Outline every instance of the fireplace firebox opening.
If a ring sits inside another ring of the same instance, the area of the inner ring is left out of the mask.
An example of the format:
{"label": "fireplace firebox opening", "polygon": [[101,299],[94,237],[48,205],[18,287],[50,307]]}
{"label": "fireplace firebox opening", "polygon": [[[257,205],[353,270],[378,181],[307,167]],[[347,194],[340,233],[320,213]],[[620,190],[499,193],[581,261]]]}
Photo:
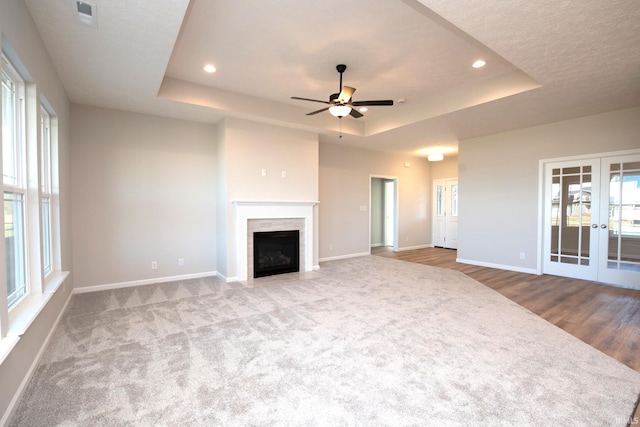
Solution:
{"label": "fireplace firebox opening", "polygon": [[299,230],[287,230],[282,231],[254,232],[254,255],[253,259],[254,267],[254,278],[300,271],[299,254]]}

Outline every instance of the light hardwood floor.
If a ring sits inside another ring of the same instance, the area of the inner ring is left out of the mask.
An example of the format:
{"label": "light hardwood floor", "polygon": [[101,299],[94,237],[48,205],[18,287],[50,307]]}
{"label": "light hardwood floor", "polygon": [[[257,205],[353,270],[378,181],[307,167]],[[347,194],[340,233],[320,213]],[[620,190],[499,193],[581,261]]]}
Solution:
{"label": "light hardwood floor", "polygon": [[417,263],[458,270],[491,288],[590,345],[640,373],[640,291],[618,288],[587,281],[547,275],[534,275],[465,264],[456,263],[456,250],[433,248],[405,251],[395,253],[386,248],[372,248],[372,254]]}

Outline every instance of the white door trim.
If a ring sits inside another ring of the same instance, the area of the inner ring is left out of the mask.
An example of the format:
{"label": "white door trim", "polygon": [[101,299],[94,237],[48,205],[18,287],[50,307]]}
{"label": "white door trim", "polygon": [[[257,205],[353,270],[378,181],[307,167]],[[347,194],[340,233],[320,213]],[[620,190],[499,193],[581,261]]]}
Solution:
{"label": "white door trim", "polygon": [[368,195],[369,201],[369,218],[368,231],[369,253],[371,253],[371,231],[372,221],[371,217],[372,201],[371,192],[372,190],[371,185],[372,179],[376,178],[386,180],[392,180],[394,183],[394,221],[393,219],[394,226],[393,235],[394,233],[393,246],[393,251],[398,253],[398,237],[399,193],[399,178],[396,176],[370,174],[368,183],[369,189]]}

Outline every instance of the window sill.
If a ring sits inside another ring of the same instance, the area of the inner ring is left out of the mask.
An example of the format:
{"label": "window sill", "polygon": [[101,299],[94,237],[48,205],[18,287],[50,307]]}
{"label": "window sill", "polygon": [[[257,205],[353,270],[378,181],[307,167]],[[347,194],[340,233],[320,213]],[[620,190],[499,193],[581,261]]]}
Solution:
{"label": "window sill", "polygon": [[12,309],[9,314],[9,328],[7,332],[7,337],[18,337],[24,334],[54,294],[60,287],[68,276],[70,272],[55,272],[47,277],[45,285],[45,292],[41,294],[29,294]]}
{"label": "window sill", "polygon": [[7,337],[18,337],[23,335],[49,301],[53,295],[53,293],[47,293],[43,294],[29,294],[13,308],[9,315],[9,328],[7,332]]}
{"label": "window sill", "polygon": [[0,339],[0,365],[4,362],[20,339],[20,336],[23,335],[56,292],[64,282],[68,276],[70,272],[54,272],[47,276],[45,283],[45,289],[43,294],[29,294],[12,309],[9,314],[9,327],[6,337]]}
{"label": "window sill", "polygon": [[69,274],[69,271],[58,271],[50,273],[45,279],[45,288],[44,293],[55,293],[65,281]]}
{"label": "window sill", "polygon": [[2,364],[11,352],[12,350],[18,342],[20,338],[18,337],[6,337],[1,339],[0,340],[0,366]]}

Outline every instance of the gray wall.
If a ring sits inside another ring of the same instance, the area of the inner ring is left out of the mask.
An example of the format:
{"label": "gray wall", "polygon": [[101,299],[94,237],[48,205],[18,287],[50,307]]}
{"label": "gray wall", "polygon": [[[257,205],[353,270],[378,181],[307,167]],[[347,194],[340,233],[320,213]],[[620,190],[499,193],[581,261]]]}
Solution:
{"label": "gray wall", "polygon": [[[541,209],[538,202],[539,192],[539,160],[546,159],[640,148],[640,107],[612,112],[461,141],[459,152],[459,192],[458,259],[518,269],[533,270],[538,267],[538,228]],[[526,257],[523,261],[519,259],[519,252],[525,252]]]}
{"label": "gray wall", "polygon": [[[71,224],[70,203],[71,199],[70,182],[70,166],[69,101],[31,18],[23,1],[13,0],[1,0],[0,5],[0,33],[5,41],[9,43],[34,80],[38,97],[45,96],[53,108],[58,119],[58,145],[60,178],[59,202],[60,200],[61,252],[62,269],[73,272],[72,258]],[[13,399],[26,383],[26,379],[37,361],[38,355],[70,296],[74,278],[72,273],[66,282],[64,287],[60,287],[21,338],[9,356],[0,366],[0,421],[7,416]]]}
{"label": "gray wall", "polygon": [[430,162],[431,178],[432,180],[441,179],[452,179],[458,177],[458,155],[445,155],[444,160],[436,162]]}
{"label": "gray wall", "polygon": [[[216,271],[216,225],[215,127],[211,125],[94,107],[72,104],[72,163],[74,272],[76,288],[211,272]],[[156,261],[158,268],[151,271],[151,261]],[[184,267],[178,267],[178,259],[184,259]]]}
{"label": "gray wall", "polygon": [[[369,253],[369,212],[360,210],[361,206],[369,206],[370,175],[398,178],[398,244],[400,250],[412,247],[422,247],[431,244],[430,186],[431,182],[429,166],[426,159],[399,154],[386,153],[344,146],[331,143],[321,143],[320,151],[320,260]],[[405,162],[410,162],[410,167],[405,167]]]}

